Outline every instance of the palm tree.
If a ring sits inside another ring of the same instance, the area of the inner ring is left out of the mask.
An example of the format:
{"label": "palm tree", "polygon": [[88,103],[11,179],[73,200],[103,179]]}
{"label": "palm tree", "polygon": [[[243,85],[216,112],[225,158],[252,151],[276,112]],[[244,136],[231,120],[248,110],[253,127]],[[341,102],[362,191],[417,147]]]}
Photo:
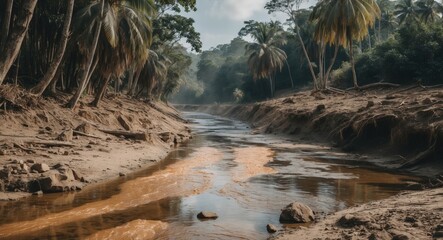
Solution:
{"label": "palm tree", "polygon": [[443,10],[443,5],[434,0],[421,0],[417,2],[417,8],[416,12],[420,17],[420,19],[426,23],[430,22],[434,22],[435,20],[440,18],[440,14],[442,14]]}
{"label": "palm tree", "polygon": [[376,18],[380,18],[380,10],[375,0],[324,0],[317,4],[312,14],[314,19],[317,21],[314,37],[318,42],[326,44],[337,44],[343,46],[347,46],[349,49],[349,54],[352,68],[354,88],[358,88],[358,84],[355,69],[355,65],[353,49],[353,40],[362,41],[368,34],[368,29],[374,25]]}
{"label": "palm tree", "polygon": [[395,6],[395,9],[394,13],[399,20],[399,23],[402,24],[406,22],[408,24],[412,22],[417,21],[417,8],[414,3],[413,0],[402,0]]}
{"label": "palm tree", "polygon": [[246,45],[246,54],[249,55],[248,61],[248,65],[254,79],[268,78],[270,83],[271,97],[274,95],[275,87],[273,76],[277,70],[281,70],[284,66],[287,56],[285,52],[277,46],[287,43],[282,34],[283,32],[281,28],[272,23],[256,23],[249,33],[256,42]]}
{"label": "palm tree", "polygon": [[[75,94],[71,99],[68,105],[71,109],[76,105],[92,74],[91,69],[93,61],[97,61],[97,70],[100,76],[103,80],[96,94],[94,101],[90,104],[97,106],[103,96],[111,77],[119,77],[133,64],[139,64],[147,60],[148,54],[148,49],[151,43],[152,36],[151,17],[154,12],[154,4],[152,0],[128,0],[124,1],[108,0],[102,0],[101,3],[94,2],[81,10],[76,19],[74,29],[74,33],[79,46],[80,52],[87,56],[88,61],[79,81],[79,86]],[[91,36],[95,37],[91,48]],[[98,47],[94,48],[95,47],[100,40]],[[94,30],[95,28],[95,33],[91,34]]]}
{"label": "palm tree", "polygon": [[0,85],[2,84],[10,68],[17,57],[24,39],[33,15],[34,10],[38,0],[27,0],[22,3],[18,8],[17,16],[14,21],[14,27],[9,33],[7,40],[4,44],[3,49],[0,49]]}
{"label": "palm tree", "polygon": [[31,89],[31,92],[38,95],[42,95],[53,79],[61,62],[65,52],[69,37],[69,33],[75,0],[69,0],[63,28],[59,46],[58,47],[54,60],[45,74],[43,78],[36,86]]}

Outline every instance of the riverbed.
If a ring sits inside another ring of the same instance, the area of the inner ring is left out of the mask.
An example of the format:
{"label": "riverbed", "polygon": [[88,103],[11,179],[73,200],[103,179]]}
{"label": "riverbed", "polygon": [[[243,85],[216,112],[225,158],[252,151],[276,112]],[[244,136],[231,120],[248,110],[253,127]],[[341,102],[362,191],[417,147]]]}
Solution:
{"label": "riverbed", "polygon": [[[418,179],[410,176],[385,172],[363,162],[364,156],[345,154],[331,147],[304,141],[297,141],[287,136],[257,134],[245,123],[202,113],[186,112],[183,116],[189,120],[194,136],[189,142],[180,146],[158,165],[104,184],[93,186],[76,193],[36,196],[15,202],[0,202],[0,238],[5,239],[266,239],[271,235],[266,232],[266,224],[270,223],[282,228],[292,228],[296,225],[282,225],[278,222],[280,210],[289,203],[296,201],[307,204],[319,215],[325,215],[354,205],[387,198],[405,189],[409,182]],[[200,221],[196,216],[202,210],[216,212],[219,217],[215,220]]]}

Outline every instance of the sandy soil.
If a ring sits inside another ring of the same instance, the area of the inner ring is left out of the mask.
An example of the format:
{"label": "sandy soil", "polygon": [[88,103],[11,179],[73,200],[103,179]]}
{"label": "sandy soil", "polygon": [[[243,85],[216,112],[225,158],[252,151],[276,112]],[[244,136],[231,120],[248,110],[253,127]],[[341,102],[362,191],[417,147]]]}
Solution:
{"label": "sandy soil", "polygon": [[384,200],[373,202],[350,208],[340,211],[328,216],[324,219],[310,227],[300,227],[297,229],[287,229],[274,238],[279,240],[294,239],[390,239],[432,239],[443,238],[443,188],[439,188],[419,192],[403,193]]}
{"label": "sandy soil", "polygon": [[[61,103],[65,102],[66,98],[56,100],[32,97],[19,89],[6,85],[0,89],[3,95],[0,100],[7,99],[7,104],[0,111],[0,188],[0,199],[13,199],[25,196],[24,192],[33,190],[21,183],[52,176],[56,176],[65,190],[80,189],[84,186],[123,176],[138,169],[145,168],[163,159],[175,145],[187,140],[190,136],[190,130],[175,109],[163,103],[134,100],[123,96],[108,96],[98,108],[89,107],[86,103],[92,99],[84,98],[78,107],[72,111],[62,107]],[[118,130],[124,133],[138,133],[141,137],[127,137],[117,134],[108,134],[101,130]],[[43,163],[48,165],[50,171],[36,171],[32,166],[37,163]]]}

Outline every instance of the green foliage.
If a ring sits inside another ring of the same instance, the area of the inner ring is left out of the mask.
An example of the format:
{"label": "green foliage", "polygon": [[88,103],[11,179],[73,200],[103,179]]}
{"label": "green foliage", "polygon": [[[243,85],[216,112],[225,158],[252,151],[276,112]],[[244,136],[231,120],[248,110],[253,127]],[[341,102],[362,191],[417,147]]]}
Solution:
{"label": "green foliage", "polygon": [[[433,84],[442,83],[441,77],[443,73],[443,27],[439,24],[427,25],[423,24],[413,24],[408,26],[404,26],[399,29],[395,37],[377,46],[371,51],[359,56],[356,65],[357,73],[361,82],[366,84],[381,81],[403,84],[415,83],[418,79],[427,84]],[[350,69],[346,65],[334,73],[337,85],[345,85],[350,81]]]}

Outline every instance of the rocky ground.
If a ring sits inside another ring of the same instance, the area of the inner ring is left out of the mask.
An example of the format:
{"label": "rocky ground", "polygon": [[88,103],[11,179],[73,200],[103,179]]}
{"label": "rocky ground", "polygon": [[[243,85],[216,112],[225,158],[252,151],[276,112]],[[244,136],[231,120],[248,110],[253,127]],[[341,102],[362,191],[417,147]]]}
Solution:
{"label": "rocky ground", "polygon": [[403,193],[381,201],[377,201],[346,209],[327,216],[323,219],[309,227],[303,227],[287,228],[281,231],[272,239],[276,240],[303,239],[316,239],[320,240],[329,239],[331,240],[352,239],[384,240],[443,239],[443,188],[439,188],[417,192]]}
{"label": "rocky ground", "polygon": [[124,96],[112,95],[105,99],[99,108],[89,107],[86,102],[92,99],[85,98],[76,109],[72,111],[63,107],[62,103],[66,101],[68,96],[60,99],[44,98],[36,98],[19,89],[6,85],[0,88],[0,199],[14,199],[32,194],[41,194],[54,192],[79,190],[87,185],[123,176],[138,169],[147,167],[163,159],[174,146],[190,138],[190,130],[175,109],[163,103],[131,99]]}

